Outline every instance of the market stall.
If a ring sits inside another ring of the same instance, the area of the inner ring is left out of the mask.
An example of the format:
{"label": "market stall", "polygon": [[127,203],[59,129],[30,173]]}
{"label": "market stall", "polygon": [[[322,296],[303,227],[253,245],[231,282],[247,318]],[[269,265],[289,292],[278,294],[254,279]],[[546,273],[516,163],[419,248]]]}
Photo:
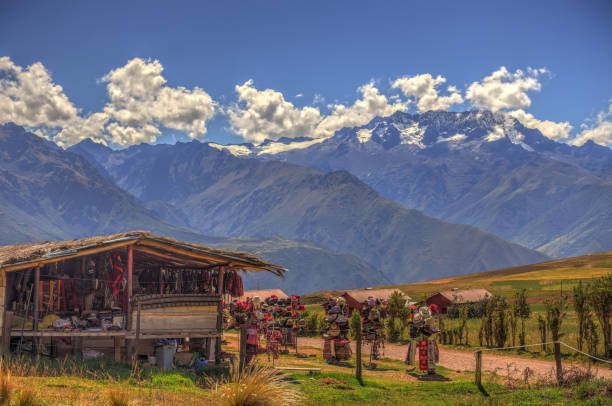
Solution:
{"label": "market stall", "polygon": [[222,297],[240,297],[243,293],[240,273],[256,271],[270,271],[281,277],[285,270],[246,253],[227,251],[186,243],[140,231],[68,241],[28,244],[0,247],[0,323],[4,350],[59,356],[69,352],[90,357],[107,355],[119,360],[152,355],[159,340],[177,339],[182,345],[196,348],[210,360],[219,360],[222,325]]}

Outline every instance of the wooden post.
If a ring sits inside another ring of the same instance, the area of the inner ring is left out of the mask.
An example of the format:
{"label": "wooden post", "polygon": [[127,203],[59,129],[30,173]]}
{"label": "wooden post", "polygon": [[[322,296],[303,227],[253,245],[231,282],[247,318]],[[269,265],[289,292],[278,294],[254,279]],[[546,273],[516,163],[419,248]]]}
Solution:
{"label": "wooden post", "polygon": [[244,325],[240,327],[240,332],[239,353],[239,368],[242,370],[246,365],[246,335],[247,337],[246,330],[246,325],[245,327]]}
{"label": "wooden post", "polygon": [[223,299],[223,295],[224,275],[224,267],[220,267],[219,272],[218,284],[217,289],[217,294],[221,295],[222,300]]}
{"label": "wooden post", "polygon": [[127,291],[128,300],[128,304],[133,294],[133,246],[128,246],[128,282],[127,286],[128,292]]}
{"label": "wooden post", "polygon": [[[362,351],[361,345],[362,337],[361,326],[360,322],[356,329],[356,378],[361,385],[362,383]],[[331,344],[334,345],[334,343]]]}
{"label": "wooden post", "polygon": [[481,381],[482,361],[482,352],[483,351],[479,350],[475,352],[476,361],[475,378],[475,384],[479,386],[481,386]]}
{"label": "wooden post", "polygon": [[115,336],[114,339],[114,360],[117,362],[121,361],[121,337],[117,336]]}
{"label": "wooden post", "polygon": [[141,303],[142,302],[138,301],[137,308],[137,313],[136,334],[134,354],[134,359],[138,360],[139,351],[140,337],[140,332],[141,310]]}
{"label": "wooden post", "polygon": [[218,364],[220,363],[221,347],[222,336],[223,318],[223,304],[221,299],[217,306],[217,320],[216,329],[219,336],[215,340],[215,363]]}
{"label": "wooden post", "polygon": [[[127,249],[127,272],[128,270],[127,280],[126,305],[128,316],[128,320],[130,321],[129,326],[130,332],[133,327],[132,316],[132,305],[133,283],[133,246],[129,245]],[[134,340],[131,339],[127,340],[126,338],[126,354],[128,362],[132,363],[133,349],[133,344]]]}
{"label": "wooden post", "polygon": [[[40,267],[35,267],[34,285],[34,298],[33,321],[33,330],[38,333],[38,320],[39,316],[40,296]],[[33,337],[33,354],[38,356],[38,351],[39,337]]]}
{"label": "wooden post", "polygon": [[554,344],[554,351],[556,366],[556,374],[558,385],[561,385],[563,382],[563,372],[562,368],[561,355],[560,344],[557,340]]}

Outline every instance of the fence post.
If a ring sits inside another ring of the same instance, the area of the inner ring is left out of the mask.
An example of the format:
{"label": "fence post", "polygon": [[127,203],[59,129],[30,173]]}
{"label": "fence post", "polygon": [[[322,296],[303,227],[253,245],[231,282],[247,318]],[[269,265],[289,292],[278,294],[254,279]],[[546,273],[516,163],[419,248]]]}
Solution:
{"label": "fence post", "polygon": [[481,380],[482,360],[482,351],[478,349],[475,353],[476,360],[475,377],[475,384],[479,386],[481,386]]}
{"label": "fence post", "polygon": [[240,328],[239,357],[239,367],[241,371],[246,365],[246,326],[242,325]]}
{"label": "fence post", "polygon": [[361,340],[362,336],[361,329],[361,323],[357,326],[356,331],[356,378],[361,385],[362,381],[362,365]]}
{"label": "fence post", "polygon": [[558,385],[561,385],[563,382],[563,374],[561,358],[560,342],[559,341],[555,341],[554,346],[554,353],[556,365],[556,373]]}

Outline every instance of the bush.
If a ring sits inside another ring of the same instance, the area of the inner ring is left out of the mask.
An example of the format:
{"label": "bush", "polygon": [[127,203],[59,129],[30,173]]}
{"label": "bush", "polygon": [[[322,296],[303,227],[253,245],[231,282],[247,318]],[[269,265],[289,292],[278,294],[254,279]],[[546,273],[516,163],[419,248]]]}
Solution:
{"label": "bush", "polygon": [[241,369],[234,367],[229,377],[219,380],[208,380],[208,386],[217,393],[217,404],[228,406],[261,406],[292,405],[300,404],[301,400],[301,396],[297,389],[290,383],[286,381],[281,373],[274,369],[255,362]]}

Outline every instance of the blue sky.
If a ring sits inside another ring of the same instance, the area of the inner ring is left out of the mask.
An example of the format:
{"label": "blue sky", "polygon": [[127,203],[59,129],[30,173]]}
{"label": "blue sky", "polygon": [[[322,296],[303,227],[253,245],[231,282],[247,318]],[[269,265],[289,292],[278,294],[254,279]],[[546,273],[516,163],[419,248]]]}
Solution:
{"label": "blue sky", "polygon": [[[305,106],[318,107],[321,117],[308,119],[294,115],[291,124],[309,133],[331,110],[327,104],[340,104],[349,107],[362,96],[356,89],[373,81],[373,86],[391,102],[414,100],[404,108],[417,112],[418,96],[402,93],[401,86],[391,87],[397,78],[426,74],[447,79],[437,85],[440,95],[448,96],[447,85],[456,86],[464,101],[447,107],[453,111],[474,108],[465,96],[469,86],[505,66],[511,75],[518,69],[547,68],[546,73],[524,74],[537,80],[540,90],[531,87],[525,91],[531,102],[529,106],[507,106],[508,111],[518,108],[540,120],[570,123],[572,137],[577,135],[586,119],[591,128],[606,120],[612,96],[612,1],[517,1],[513,2],[401,1],[364,2],[354,1],[215,1],[172,2],[144,1],[57,1],[3,1],[0,5],[0,56],[9,57],[12,68],[22,70],[39,61],[48,73],[52,84],[61,86],[64,95],[83,117],[103,110],[108,103],[107,86],[112,80],[101,81],[109,72],[122,67],[135,58],[159,62],[168,88],[202,89],[215,103],[215,113],[205,119],[206,132],[197,137],[222,143],[260,140],[264,137],[276,138],[288,128],[268,130],[272,124],[266,122],[251,129],[243,122],[253,116],[240,110],[231,121],[228,112],[241,100],[243,106],[247,99],[239,100],[234,86],[253,80],[248,90],[274,89],[299,112]],[[152,117],[161,132],[155,136],[156,142],[172,140],[174,135],[183,140],[196,125],[165,126],[170,120]],[[131,142],[126,129],[136,121],[121,122],[124,143]],[[318,94],[326,101],[315,106],[312,100]],[[33,128],[46,123],[23,120]],[[144,128],[144,120],[134,125]]]}

